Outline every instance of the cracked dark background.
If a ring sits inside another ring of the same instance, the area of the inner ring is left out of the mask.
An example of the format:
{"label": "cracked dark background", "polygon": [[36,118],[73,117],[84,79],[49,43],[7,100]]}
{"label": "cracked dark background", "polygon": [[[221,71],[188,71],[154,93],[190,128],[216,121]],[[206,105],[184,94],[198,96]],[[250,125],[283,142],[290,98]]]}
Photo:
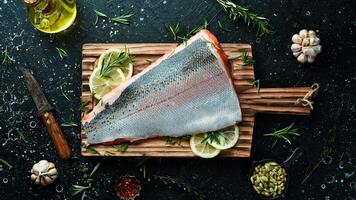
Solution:
{"label": "cracked dark background", "polygon": [[[296,147],[301,147],[304,153],[288,169],[291,176],[290,184],[285,199],[298,200],[356,200],[356,146],[356,113],[356,2],[352,0],[313,0],[272,0],[234,1],[254,9],[258,14],[269,18],[274,30],[273,34],[262,37],[256,37],[256,29],[241,22],[232,22],[214,0],[199,0],[185,1],[169,0],[161,1],[149,0],[142,1],[119,0],[78,0],[78,14],[75,27],[69,34],[62,36],[49,36],[34,29],[27,19],[25,6],[20,1],[0,0],[0,51],[7,49],[16,61],[13,65],[0,65],[0,158],[5,159],[14,167],[10,170],[0,164],[0,199],[8,200],[23,199],[80,199],[80,196],[70,197],[69,189],[72,184],[84,184],[85,168],[93,168],[99,161],[102,165],[93,177],[93,188],[88,191],[86,199],[117,199],[114,189],[114,183],[120,176],[128,174],[136,176],[142,183],[142,193],[138,199],[198,199],[201,194],[207,199],[258,199],[248,185],[248,174],[252,161],[267,158],[286,159]],[[81,89],[81,48],[84,43],[157,42],[174,42],[164,26],[180,21],[182,25],[191,27],[202,24],[205,16],[210,22],[209,29],[223,42],[252,43],[256,77],[261,83],[261,87],[281,87],[308,86],[318,82],[321,88],[315,102],[315,109],[310,116],[286,116],[258,114],[256,118],[251,158],[213,159],[209,160],[197,159],[150,158],[144,161],[146,168],[146,177],[143,177],[143,165],[136,166],[143,158],[85,158],[80,155],[80,131],[78,127],[64,129],[66,135],[74,152],[74,159],[60,162],[44,128],[37,118],[35,106],[23,82],[18,68],[25,66],[32,69],[51,104],[55,107],[58,119],[61,123],[73,116],[76,122],[80,123],[79,109]],[[315,30],[321,39],[323,51],[313,64],[303,65],[297,63],[290,50],[291,36],[303,28]],[[55,163],[60,174],[58,180],[52,185],[42,189],[30,182],[29,171],[34,163],[42,159],[46,159]],[[292,139],[292,145],[280,140],[273,148],[274,140],[262,135],[284,127],[294,122],[302,136]],[[94,10],[98,10],[114,17],[124,11],[131,11],[135,13],[130,26],[115,25],[107,20],[101,20],[94,26],[95,16]],[[184,186],[179,188],[176,184],[165,184],[156,176],[168,176]],[[336,134],[332,151],[323,160],[320,155],[330,146],[328,141]],[[27,143],[18,140],[14,128],[22,128],[27,138]],[[70,54],[67,59],[60,60],[56,47],[64,48]],[[304,185],[302,181],[312,165],[321,161]],[[67,100],[62,95],[59,87],[63,82],[65,91],[71,100]],[[218,20],[232,32],[223,32],[218,25]],[[186,188],[194,189],[195,193]]]}

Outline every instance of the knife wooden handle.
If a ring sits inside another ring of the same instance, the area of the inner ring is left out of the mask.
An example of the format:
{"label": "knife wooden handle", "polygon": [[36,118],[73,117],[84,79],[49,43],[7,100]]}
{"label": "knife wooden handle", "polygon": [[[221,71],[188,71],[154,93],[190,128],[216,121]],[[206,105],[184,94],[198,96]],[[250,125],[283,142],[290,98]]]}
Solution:
{"label": "knife wooden handle", "polygon": [[48,131],[50,137],[55,147],[60,158],[64,160],[70,159],[72,156],[72,152],[66,139],[65,138],[63,133],[52,112],[48,111],[40,115],[41,118]]}

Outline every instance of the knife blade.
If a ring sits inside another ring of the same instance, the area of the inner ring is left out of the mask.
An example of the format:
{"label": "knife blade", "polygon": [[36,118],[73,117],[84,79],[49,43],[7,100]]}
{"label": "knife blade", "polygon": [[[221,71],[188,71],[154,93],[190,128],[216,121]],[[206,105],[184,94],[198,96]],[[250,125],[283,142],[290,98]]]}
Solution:
{"label": "knife blade", "polygon": [[71,150],[67,141],[65,138],[63,133],[52,111],[53,107],[49,103],[44,94],[40,86],[34,77],[29,69],[20,68],[24,78],[25,83],[34,101],[38,111],[38,117],[40,117],[43,123],[46,127],[50,137],[55,147],[60,158],[66,160],[71,158],[72,154]]}

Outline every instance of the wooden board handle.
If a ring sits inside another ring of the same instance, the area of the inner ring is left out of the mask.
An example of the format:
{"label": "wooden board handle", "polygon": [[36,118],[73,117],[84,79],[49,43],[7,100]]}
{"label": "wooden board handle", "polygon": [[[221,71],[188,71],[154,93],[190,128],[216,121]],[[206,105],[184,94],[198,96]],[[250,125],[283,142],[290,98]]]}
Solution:
{"label": "wooden board handle", "polygon": [[256,88],[248,89],[242,92],[239,96],[240,99],[248,99],[248,101],[242,101],[247,103],[242,104],[241,107],[247,109],[251,110],[254,112],[259,112],[279,114],[309,115],[311,113],[311,109],[312,108],[296,104],[297,99],[302,99],[308,92],[312,90],[310,87],[301,87],[297,88],[261,88],[259,94],[257,93]]}
{"label": "wooden board handle", "polygon": [[58,154],[61,159],[66,160],[70,159],[72,156],[72,152],[66,139],[65,138],[63,133],[60,127],[55,118],[53,113],[49,111],[42,114],[40,116],[42,120],[48,131],[50,137],[56,149]]}

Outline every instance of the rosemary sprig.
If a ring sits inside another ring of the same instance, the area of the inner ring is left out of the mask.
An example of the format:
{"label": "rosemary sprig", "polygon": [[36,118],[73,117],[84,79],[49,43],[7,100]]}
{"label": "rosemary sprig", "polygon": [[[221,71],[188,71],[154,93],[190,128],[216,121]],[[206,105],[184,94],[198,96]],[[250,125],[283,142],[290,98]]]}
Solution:
{"label": "rosemary sprig", "polygon": [[177,36],[180,30],[180,23],[178,22],[177,24],[173,25],[169,25],[167,28],[173,37],[174,40],[177,40]]}
{"label": "rosemary sprig", "polygon": [[86,196],[86,191],[92,187],[92,183],[91,185],[92,180],[91,178],[93,175],[98,169],[101,163],[98,163],[93,169],[85,181],[88,185],[86,186],[76,185],[72,185],[70,189],[70,192],[71,196],[74,196],[79,194],[82,193],[81,200],[85,200],[84,199]]}
{"label": "rosemary sprig", "polygon": [[257,94],[261,93],[260,92],[260,80],[248,80],[248,82],[250,82],[252,86],[256,88],[257,90]]}
{"label": "rosemary sprig", "polygon": [[60,86],[61,95],[66,99],[69,101],[70,101],[70,99],[64,90],[63,86],[67,84],[67,82],[63,82]]}
{"label": "rosemary sprig", "polygon": [[68,121],[61,124],[62,127],[77,127],[78,125],[78,124],[74,122],[73,116],[72,115]]}
{"label": "rosemary sprig", "polygon": [[120,24],[128,25],[130,24],[130,20],[131,18],[134,14],[130,12],[128,12],[124,14],[116,17],[111,19],[113,20],[112,21],[116,22]]}
{"label": "rosemary sprig", "polygon": [[102,66],[100,70],[100,76],[107,76],[115,65],[124,64],[122,63],[127,62],[132,63],[132,59],[129,53],[128,48],[127,50],[125,46],[125,50],[120,52],[114,59],[113,56],[113,52],[109,53],[108,57],[107,59],[103,59],[102,64]]}
{"label": "rosemary sprig", "polygon": [[106,14],[103,13],[96,10],[94,10],[94,11],[96,15],[95,24],[94,22],[95,26],[98,22],[99,18],[108,18]]}
{"label": "rosemary sprig", "polygon": [[130,143],[127,142],[123,143],[119,145],[113,145],[114,148],[119,152],[125,152],[129,146],[129,144]]}
{"label": "rosemary sprig", "polygon": [[100,153],[95,149],[91,146],[88,146],[84,149],[86,149],[86,151],[92,154],[96,155],[100,155]]}
{"label": "rosemary sprig", "polygon": [[4,51],[1,52],[1,56],[0,56],[2,60],[2,62],[0,63],[5,64],[11,64],[15,62],[15,59],[11,56],[10,55],[7,49],[7,46],[6,46]]}
{"label": "rosemary sprig", "polygon": [[223,135],[223,133],[219,131],[214,131],[216,132],[211,132],[207,134],[207,136],[200,142],[203,143],[208,143],[209,141],[212,142],[217,142],[215,143],[220,144],[220,142],[219,137]]}
{"label": "rosemary sprig", "polygon": [[27,140],[24,133],[22,133],[24,132],[19,129],[20,128],[16,128],[15,130],[18,138],[22,141],[26,143],[27,143]]}
{"label": "rosemary sprig", "polygon": [[240,57],[241,58],[243,62],[243,66],[249,66],[255,64],[255,60],[253,60],[250,56],[249,58],[248,52],[245,51],[245,53],[244,51]]}
{"label": "rosemary sprig", "polygon": [[264,17],[259,16],[248,8],[235,4],[233,1],[229,0],[217,0],[217,2],[221,5],[225,12],[229,15],[230,19],[234,20],[235,21],[241,18],[248,25],[252,24],[253,26],[258,28],[257,35],[261,36],[266,34],[270,34],[272,31],[271,32],[271,27],[269,24],[269,20]]}
{"label": "rosemary sprig", "polygon": [[219,21],[218,20],[218,25],[221,30],[227,32],[231,32],[231,30],[223,27],[222,23]]}
{"label": "rosemary sprig", "polygon": [[56,48],[59,55],[62,60],[67,57],[68,57],[68,54],[64,49],[57,47]]}
{"label": "rosemary sprig", "polygon": [[10,169],[13,167],[9,164],[10,163],[5,160],[0,158],[0,163],[5,166],[9,169]]}
{"label": "rosemary sprig", "polygon": [[268,134],[264,134],[264,136],[268,136],[275,137],[278,139],[283,139],[290,144],[291,144],[291,142],[288,137],[291,136],[299,136],[301,135],[297,132],[298,130],[298,128],[294,128],[293,130],[294,123],[292,123],[292,124],[282,129],[273,132]]}

